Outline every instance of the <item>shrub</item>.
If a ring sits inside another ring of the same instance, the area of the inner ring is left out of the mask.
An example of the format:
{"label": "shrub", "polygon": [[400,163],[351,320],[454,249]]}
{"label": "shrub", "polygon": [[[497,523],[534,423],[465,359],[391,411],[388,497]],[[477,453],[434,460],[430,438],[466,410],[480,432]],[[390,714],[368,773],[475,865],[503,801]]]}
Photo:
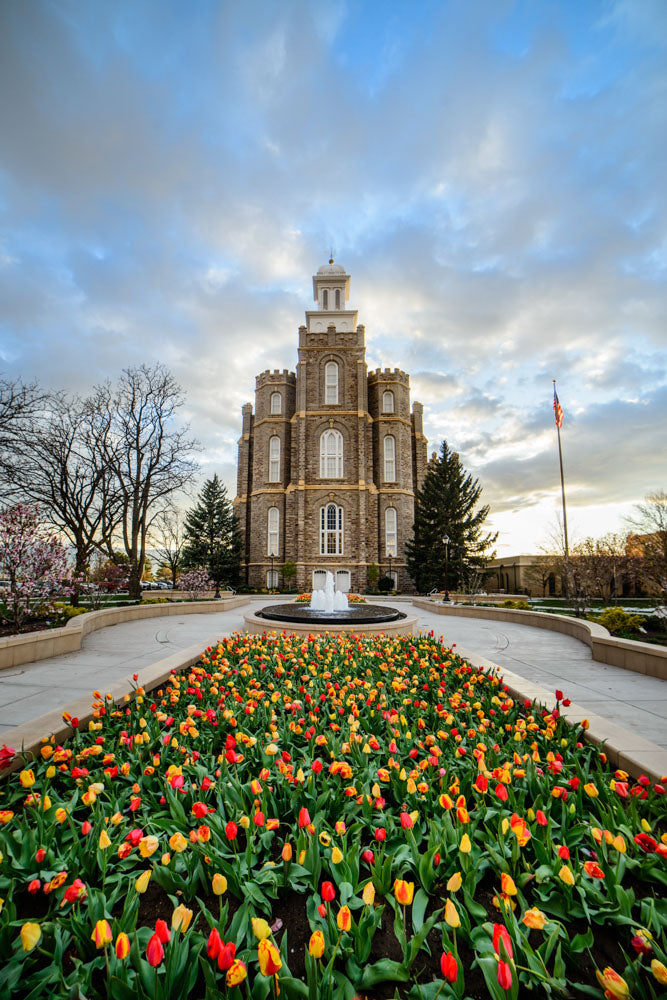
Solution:
{"label": "shrub", "polygon": [[142,604],[148,604],[152,605],[157,604],[165,604],[170,603],[168,598],[161,597],[159,598],[150,598],[142,601]]}
{"label": "shrub", "polygon": [[377,586],[378,590],[382,593],[387,593],[393,590],[394,583],[392,579],[387,576],[382,576],[378,581]]}
{"label": "shrub", "polygon": [[89,609],[85,607],[77,607],[72,605],[57,603],[54,604],[59,619],[64,619],[67,621],[76,616],[87,613]]}
{"label": "shrub", "polygon": [[505,600],[497,606],[504,608],[519,610],[531,610],[531,606],[526,601],[522,600]]}
{"label": "shrub", "polygon": [[630,633],[638,633],[641,626],[645,623],[646,619],[641,616],[629,614],[620,608],[607,608],[599,615],[587,615],[588,620],[594,621],[606,628],[611,634]]}

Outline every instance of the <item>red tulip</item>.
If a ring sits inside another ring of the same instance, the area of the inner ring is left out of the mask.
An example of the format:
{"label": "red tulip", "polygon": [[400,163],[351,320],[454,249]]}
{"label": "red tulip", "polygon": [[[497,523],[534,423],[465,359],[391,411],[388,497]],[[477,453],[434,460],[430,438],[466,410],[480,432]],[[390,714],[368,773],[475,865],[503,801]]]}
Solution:
{"label": "red tulip", "polygon": [[157,932],[150,937],[148,944],[146,954],[149,964],[153,967],[157,967],[162,961],[164,957],[164,949],[163,944]]}
{"label": "red tulip", "polygon": [[38,864],[42,863],[46,855],[46,850],[43,848],[39,848],[36,852],[35,859]]}
{"label": "red tulip", "polygon": [[500,941],[502,940],[509,957],[512,958],[513,954],[511,940],[508,932],[505,926],[501,924],[493,924],[493,945],[494,951],[498,954],[500,954]]}
{"label": "red tulip", "polygon": [[41,881],[38,879],[33,879],[28,886],[28,892],[32,894],[36,894],[40,890],[41,886]]}
{"label": "red tulip", "polygon": [[372,850],[368,849],[361,854],[363,859],[368,865],[372,865],[374,862],[374,855]]}
{"label": "red tulip", "polygon": [[374,834],[374,838],[379,842],[385,842],[387,834],[386,828],[381,827],[375,829]]}
{"label": "red tulip", "polygon": [[562,691],[557,689],[555,692],[556,700],[559,702],[563,700],[563,693]]}
{"label": "red tulip", "polygon": [[221,949],[223,944],[217,929],[213,928],[210,933],[207,943],[207,951],[209,958],[216,959]]}
{"label": "red tulip", "polygon": [[225,943],[221,941],[221,949],[218,955],[218,966],[221,971],[227,971],[233,965],[235,957],[235,951],[236,947],[234,942]]}
{"label": "red tulip", "polygon": [[206,804],[199,801],[194,803],[192,807],[192,811],[194,815],[198,819],[202,819],[207,816],[208,812],[208,808]]}
{"label": "red tulip", "polygon": [[548,825],[548,820],[545,814],[542,810],[536,810],[536,820],[539,825],[544,826]]}
{"label": "red tulip", "polygon": [[326,902],[332,902],[335,898],[335,889],[333,885],[330,881],[326,881],[322,883],[321,891],[321,895],[322,899]]}
{"label": "red tulip", "polygon": [[309,814],[308,809],[304,807],[302,807],[299,812],[298,821],[299,828],[303,828],[309,825],[311,821]]}
{"label": "red tulip", "polygon": [[409,813],[403,811],[400,815],[400,822],[403,829],[409,829],[414,826],[414,822],[412,818]]}
{"label": "red tulip", "polygon": [[458,965],[456,957],[450,952],[445,953],[443,952],[440,963],[442,974],[445,980],[453,984],[457,980],[458,974]]}
{"label": "red tulip", "polygon": [[157,919],[155,927],[155,932],[162,944],[169,943],[171,935],[168,927],[166,923],[163,919]]}
{"label": "red tulip", "polygon": [[646,853],[654,853],[657,849],[657,844],[656,840],[645,833],[639,833],[633,837],[635,843]]}
{"label": "red tulip", "polygon": [[499,961],[497,971],[497,979],[500,986],[505,990],[509,990],[512,985],[512,976],[511,969],[508,963],[503,961]]}
{"label": "red tulip", "polygon": [[231,841],[235,840],[237,836],[238,830],[237,824],[230,820],[225,827],[225,834],[228,840]]}

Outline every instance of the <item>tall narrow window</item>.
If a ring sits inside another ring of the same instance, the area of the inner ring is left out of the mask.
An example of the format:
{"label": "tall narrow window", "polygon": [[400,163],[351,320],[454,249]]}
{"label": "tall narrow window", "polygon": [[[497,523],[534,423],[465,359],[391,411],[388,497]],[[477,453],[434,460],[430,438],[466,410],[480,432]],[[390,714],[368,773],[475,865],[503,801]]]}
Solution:
{"label": "tall narrow window", "polygon": [[342,555],[344,538],[343,531],[343,509],[332,503],[320,509],[320,555]]}
{"label": "tall narrow window", "polygon": [[279,533],[280,515],[278,507],[272,507],[268,509],[267,522],[267,555],[272,556],[279,556]]}
{"label": "tall narrow window", "polygon": [[269,570],[266,575],[267,587],[269,590],[273,589],[277,589],[279,584],[279,574],[278,570],[274,569],[275,570]]}
{"label": "tall narrow window", "polygon": [[335,294],[335,306],[336,310],[340,310],[341,306],[341,294],[340,289],[336,289]]}
{"label": "tall narrow window", "polygon": [[343,438],[341,432],[331,429],[322,433],[320,440],[320,478],[343,478]]}
{"label": "tall narrow window", "polygon": [[397,518],[396,509],[392,507],[388,507],[385,512],[385,547],[387,556],[397,556]]}
{"label": "tall narrow window", "polygon": [[273,392],[271,395],[271,406],[270,411],[272,415],[277,415],[281,414],[282,410],[282,398],[280,392]]}
{"label": "tall narrow window", "polygon": [[280,438],[276,436],[271,436],[269,443],[269,482],[280,482]]}
{"label": "tall narrow window", "polygon": [[390,435],[386,435],[384,439],[384,478],[386,482],[394,482],[396,478],[395,469],[395,441],[394,437]]}
{"label": "tall narrow window", "polygon": [[392,391],[386,390],[383,394],[383,400],[382,413],[394,413],[394,395]]}
{"label": "tall narrow window", "polygon": [[329,361],[325,367],[325,404],[338,404],[338,364],[334,361]]}
{"label": "tall narrow window", "polygon": [[328,310],[328,290],[324,289],[322,293],[322,302],[323,308],[324,310]]}

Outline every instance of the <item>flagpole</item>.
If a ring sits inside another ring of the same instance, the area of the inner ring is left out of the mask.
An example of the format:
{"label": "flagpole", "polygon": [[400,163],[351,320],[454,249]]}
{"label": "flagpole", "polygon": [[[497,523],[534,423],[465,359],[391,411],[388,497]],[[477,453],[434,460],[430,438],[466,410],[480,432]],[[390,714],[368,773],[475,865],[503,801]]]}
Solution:
{"label": "flagpole", "polygon": [[[561,440],[560,427],[560,422],[557,417],[556,421],[558,444],[561,488],[563,515],[563,529],[564,541],[565,563],[565,571],[566,597],[569,596],[569,549],[567,523],[566,507],[563,464]],[[553,380],[554,390],[554,408],[557,397],[556,390],[556,379]]]}

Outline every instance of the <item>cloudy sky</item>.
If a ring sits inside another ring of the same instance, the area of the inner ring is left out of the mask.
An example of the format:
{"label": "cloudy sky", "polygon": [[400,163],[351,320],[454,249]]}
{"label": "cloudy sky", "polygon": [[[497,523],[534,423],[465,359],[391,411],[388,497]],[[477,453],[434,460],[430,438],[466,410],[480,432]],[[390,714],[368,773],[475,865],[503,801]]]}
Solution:
{"label": "cloudy sky", "polygon": [[545,540],[559,504],[558,456],[552,406],[553,377],[565,412],[563,442],[571,529],[576,538],[620,528],[621,518],[646,492],[667,487],[666,435],[667,419],[667,4],[662,0],[407,0],[403,2],[168,0],[1,0],[0,10],[0,368],[5,375],[82,393],[131,364],[164,362],[187,392],[186,418],[202,443],[202,476],[220,473],[233,495],[241,405],[253,397],[256,372],[296,365],[297,330],[312,297],[311,277],[330,250],[352,275],[351,300],[367,330],[369,367],[397,365],[411,374],[412,398],[422,400],[431,450],[445,438],[483,485],[502,554],[532,551]]}

